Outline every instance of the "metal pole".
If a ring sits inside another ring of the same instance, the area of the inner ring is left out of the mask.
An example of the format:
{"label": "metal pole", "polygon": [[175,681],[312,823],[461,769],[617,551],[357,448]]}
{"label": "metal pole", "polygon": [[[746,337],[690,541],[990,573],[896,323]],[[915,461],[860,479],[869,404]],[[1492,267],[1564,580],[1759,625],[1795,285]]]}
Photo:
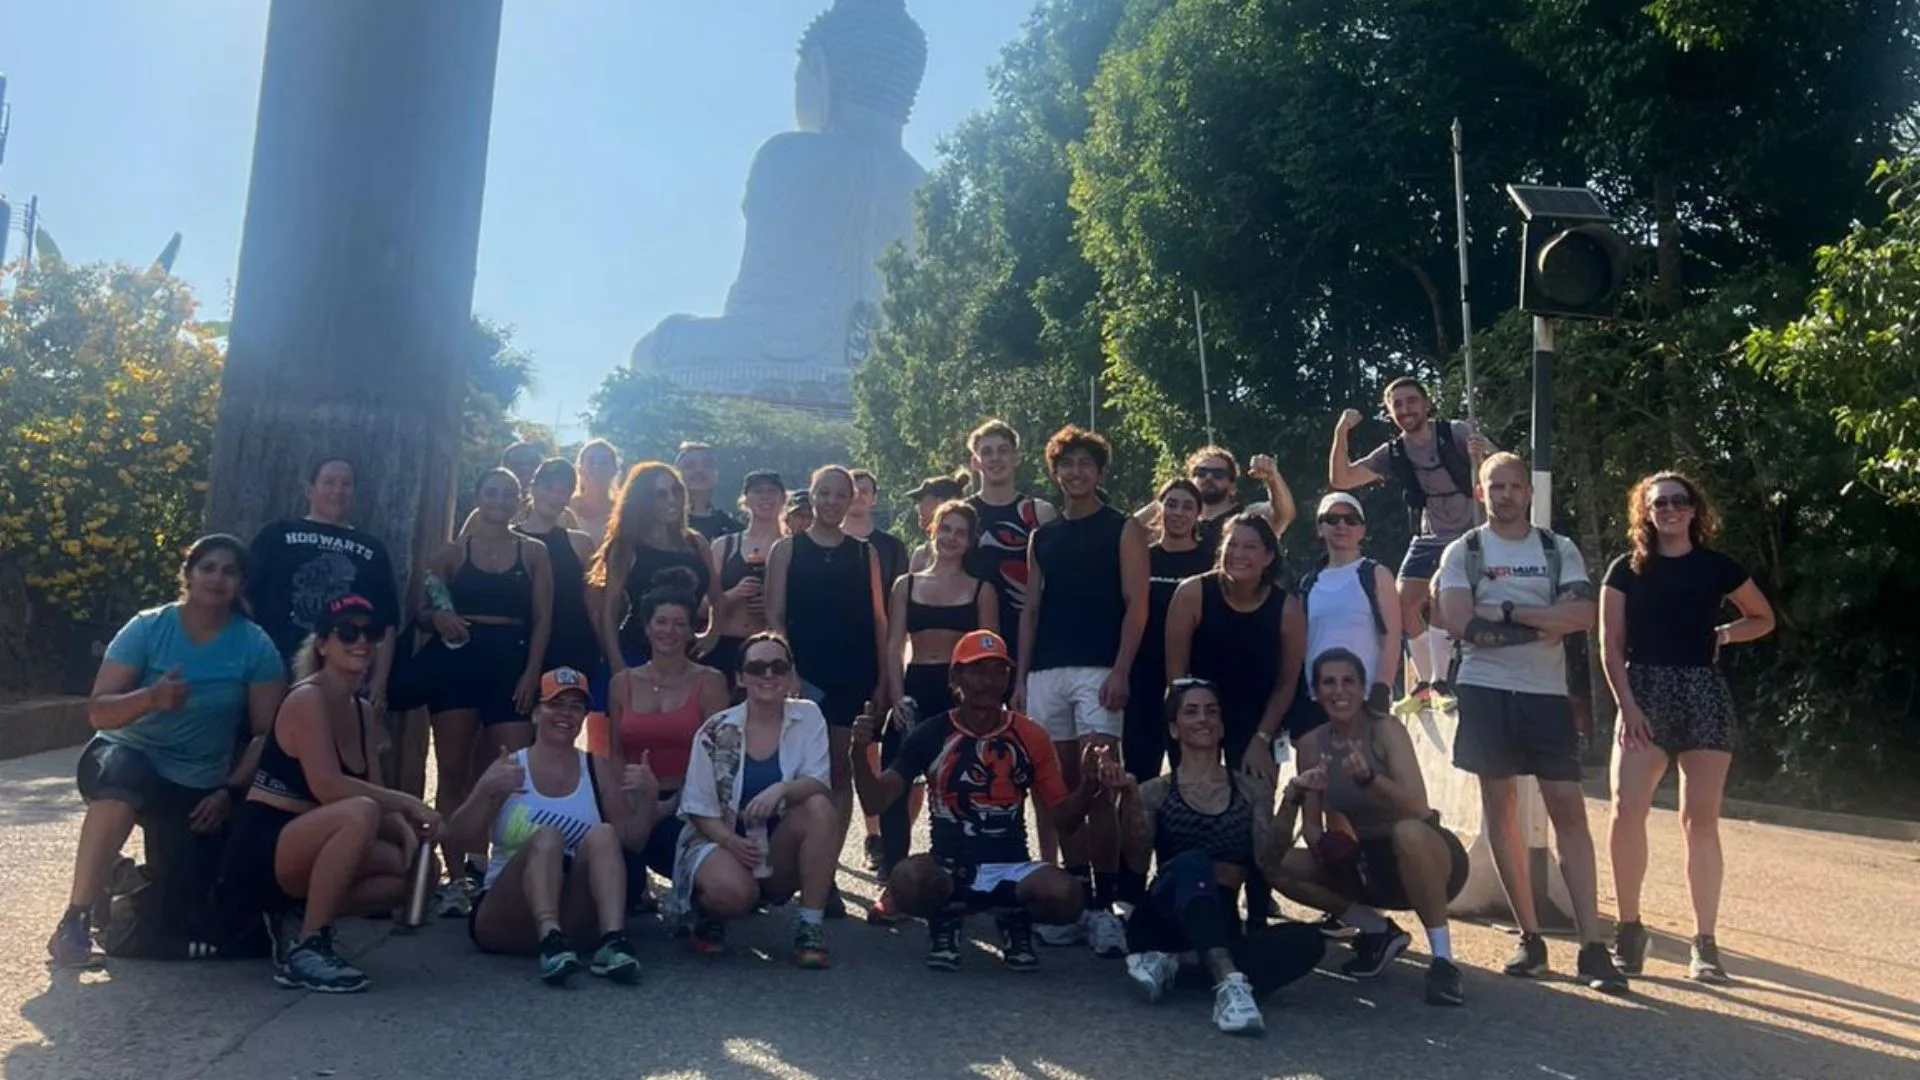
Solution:
{"label": "metal pole", "polygon": [[1214,427],[1211,407],[1210,386],[1199,292],[1196,287],[1193,292],[1195,322],[1203,396],[1203,409],[1207,444],[1214,444]]}
{"label": "metal pole", "polygon": [[1552,383],[1555,354],[1553,326],[1550,319],[1534,315],[1532,322],[1533,347],[1532,370],[1531,458],[1533,494],[1531,515],[1532,523],[1542,528],[1551,528],[1552,496],[1552,458],[1551,454],[1552,406]]}
{"label": "metal pole", "polygon": [[31,267],[33,260],[37,230],[37,196],[31,196],[29,202],[24,220],[25,242],[23,253],[23,267]]}
{"label": "metal pole", "polygon": [[1097,431],[1097,411],[1098,407],[1097,390],[1097,375],[1089,375],[1089,431]]}
{"label": "metal pole", "polygon": [[1468,421],[1475,433],[1479,433],[1473,371],[1472,340],[1472,323],[1469,296],[1469,262],[1466,208],[1463,173],[1463,128],[1457,116],[1451,125],[1453,167],[1456,204],[1457,247],[1459,267],[1459,292],[1462,326],[1462,349],[1466,406]]}

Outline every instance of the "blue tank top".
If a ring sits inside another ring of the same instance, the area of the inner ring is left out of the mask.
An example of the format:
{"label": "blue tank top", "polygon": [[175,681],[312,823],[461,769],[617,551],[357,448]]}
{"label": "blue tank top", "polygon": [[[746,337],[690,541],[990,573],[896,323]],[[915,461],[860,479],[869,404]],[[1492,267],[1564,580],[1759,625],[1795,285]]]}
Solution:
{"label": "blue tank top", "polygon": [[[745,756],[739,787],[740,796],[739,805],[743,808],[765,791],[783,780],[778,750],[770,758],[762,759]],[[736,822],[736,832],[745,836],[745,822]]]}

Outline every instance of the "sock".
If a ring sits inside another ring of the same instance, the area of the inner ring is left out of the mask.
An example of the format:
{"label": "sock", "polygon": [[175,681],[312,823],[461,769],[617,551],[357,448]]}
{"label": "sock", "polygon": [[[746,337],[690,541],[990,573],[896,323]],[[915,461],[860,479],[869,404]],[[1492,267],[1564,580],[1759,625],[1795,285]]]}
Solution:
{"label": "sock", "polygon": [[1433,626],[1423,637],[1429,649],[1430,669],[1429,681],[1436,682],[1445,681],[1451,664],[1451,640],[1443,630]]}
{"label": "sock", "polygon": [[1436,959],[1452,960],[1450,932],[1450,928],[1446,926],[1434,928],[1428,928],[1426,932],[1429,944],[1429,951],[1431,956]]}
{"label": "sock", "polygon": [[1430,630],[1416,635],[1408,635],[1406,639],[1406,649],[1409,671],[1407,681],[1408,688],[1410,693],[1422,683],[1429,681],[1428,667],[1429,656],[1425,644]]}
{"label": "sock", "polygon": [[799,907],[797,911],[797,921],[804,924],[822,925],[824,917],[824,910],[819,908],[813,908]]}
{"label": "sock", "polygon": [[1363,933],[1382,933],[1388,929],[1387,920],[1375,909],[1366,905],[1354,904],[1339,916],[1342,921],[1358,929]]}
{"label": "sock", "polygon": [[1096,910],[1095,883],[1089,865],[1082,864],[1075,866],[1069,866],[1065,868],[1066,872],[1082,885],[1084,898],[1084,909],[1089,910]]}
{"label": "sock", "polygon": [[1094,874],[1094,889],[1092,895],[1094,902],[1091,906],[1098,910],[1110,910],[1113,903],[1119,899],[1119,871],[1096,870]]}

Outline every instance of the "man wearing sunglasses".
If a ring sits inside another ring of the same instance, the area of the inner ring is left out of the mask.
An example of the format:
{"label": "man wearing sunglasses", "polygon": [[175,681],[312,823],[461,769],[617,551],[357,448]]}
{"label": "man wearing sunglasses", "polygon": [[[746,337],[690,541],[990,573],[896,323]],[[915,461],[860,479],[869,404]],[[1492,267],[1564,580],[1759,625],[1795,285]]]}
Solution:
{"label": "man wearing sunglasses", "polygon": [[[1225,523],[1238,513],[1250,511],[1268,519],[1276,534],[1283,534],[1297,517],[1297,507],[1291,491],[1271,455],[1257,454],[1250,460],[1247,475],[1265,486],[1269,500],[1248,506],[1238,500],[1236,487],[1240,474],[1237,460],[1231,451],[1218,445],[1207,445],[1193,452],[1186,461],[1186,474],[1200,492],[1200,517],[1195,529],[1195,536],[1199,549],[1211,553],[1217,551]],[[1137,510],[1134,516],[1150,528],[1157,527],[1161,506],[1156,499]]]}
{"label": "man wearing sunglasses", "polygon": [[1446,545],[1476,523],[1473,477],[1476,466],[1495,449],[1461,420],[1434,423],[1434,405],[1424,385],[1410,376],[1390,381],[1382,396],[1397,431],[1394,437],[1359,459],[1349,459],[1348,435],[1363,419],[1358,410],[1346,409],[1337,421],[1329,461],[1329,485],[1336,490],[1355,491],[1387,478],[1399,483],[1410,514],[1413,538],[1401,562],[1398,587],[1402,623],[1409,642],[1416,685],[1413,698],[1429,698],[1443,678],[1450,655],[1449,643],[1443,632],[1431,632],[1426,615],[1431,581]]}

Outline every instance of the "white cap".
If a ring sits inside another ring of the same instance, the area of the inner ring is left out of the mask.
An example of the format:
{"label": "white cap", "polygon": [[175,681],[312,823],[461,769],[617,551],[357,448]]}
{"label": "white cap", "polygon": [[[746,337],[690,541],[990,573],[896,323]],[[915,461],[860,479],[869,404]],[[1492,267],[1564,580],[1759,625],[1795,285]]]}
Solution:
{"label": "white cap", "polygon": [[1327,494],[1320,500],[1315,517],[1323,517],[1333,508],[1343,506],[1351,509],[1361,522],[1365,524],[1366,518],[1362,504],[1356,497],[1347,492],[1335,491]]}

